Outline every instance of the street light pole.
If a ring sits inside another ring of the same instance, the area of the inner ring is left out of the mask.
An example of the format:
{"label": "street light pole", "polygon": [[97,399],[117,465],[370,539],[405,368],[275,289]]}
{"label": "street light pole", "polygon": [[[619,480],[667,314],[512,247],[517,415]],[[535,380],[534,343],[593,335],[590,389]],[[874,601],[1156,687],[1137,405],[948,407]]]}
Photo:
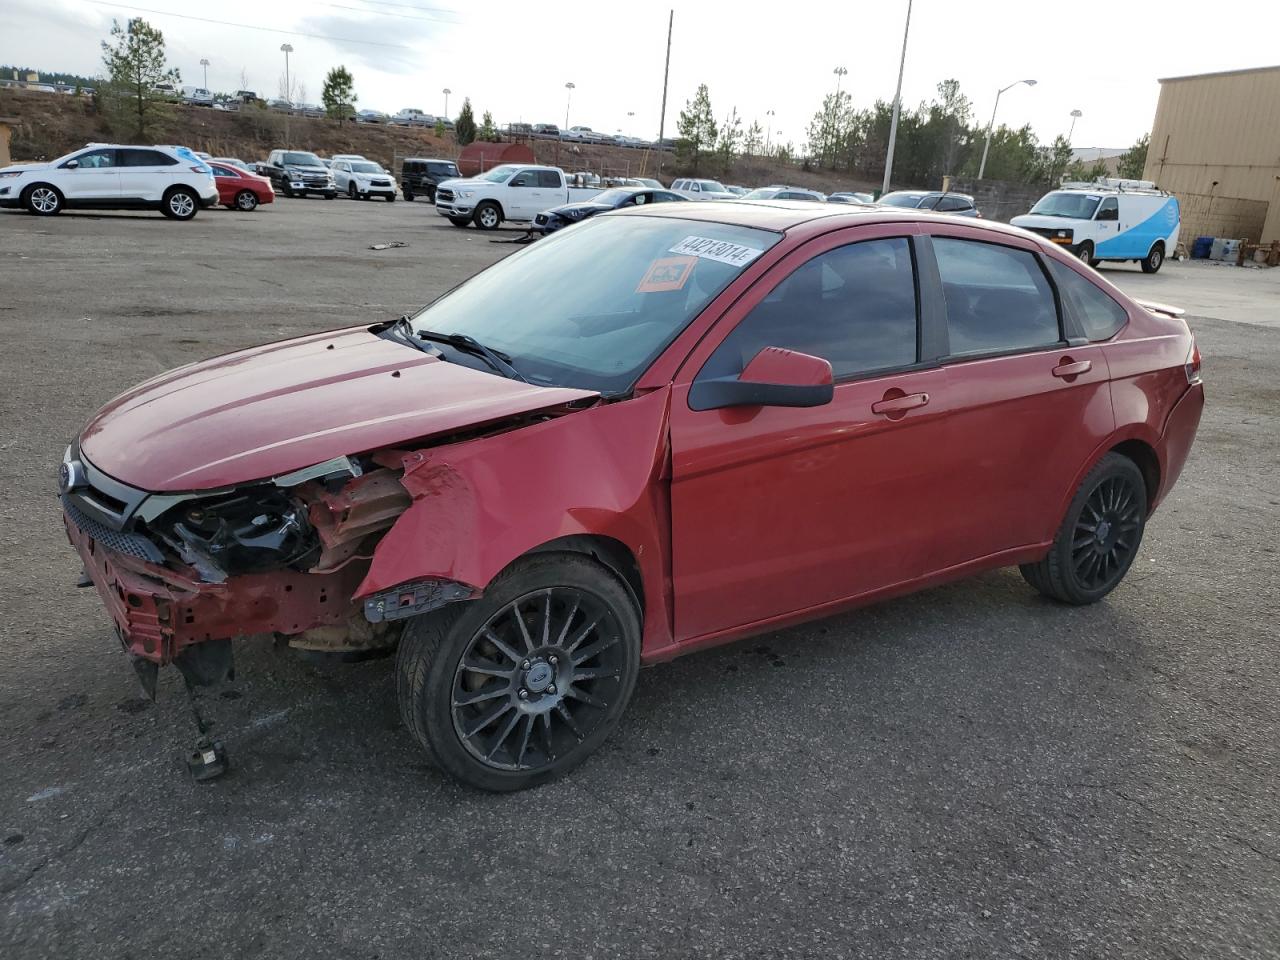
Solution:
{"label": "street light pole", "polygon": [[766,111],[767,121],[767,126],[765,150],[766,155],[768,155],[771,142],[771,137],[773,117],[775,116],[775,111],[771,109]]}
{"label": "street light pole", "polygon": [[201,58],[200,63],[203,69],[203,89],[208,90],[207,77],[207,68],[210,64],[210,61],[206,58]]}
{"label": "street light pole", "polygon": [[1077,119],[1082,116],[1082,111],[1078,109],[1075,109],[1070,112],[1071,119],[1072,118],[1067,140],[1069,145],[1072,141],[1074,128]]}
{"label": "street light pole", "polygon": [[286,73],[285,98],[286,102],[292,105],[292,92],[289,74],[289,55],[293,52],[293,48],[290,44],[286,43],[281,45],[280,50],[285,54],[286,68]]}
{"label": "street light pole", "polygon": [[451,89],[444,87],[443,92],[445,98],[444,119],[449,120],[448,101],[449,96],[451,93]]}
{"label": "street light pole", "polygon": [[566,105],[565,124],[564,129],[569,129],[569,125],[570,107],[572,92],[575,88],[575,84],[572,82],[568,82],[564,85],[567,91]]}
{"label": "street light pole", "polygon": [[842,78],[848,73],[847,68],[840,66],[835,68],[833,72],[837,77],[837,81],[836,94],[838,99],[841,87]]}
{"label": "street light pole", "polygon": [[1020,84],[1025,84],[1031,87],[1036,86],[1037,80],[1021,80],[998,90],[991,118],[989,122],[982,158],[978,175],[980,181],[983,177],[991,140],[995,117],[1001,95],[1005,92]]}
{"label": "street light pole", "polygon": [[900,63],[900,70],[893,105],[890,130],[881,195],[889,191],[900,111],[901,101],[901,93],[904,71],[912,8],[912,0],[908,0],[908,5]]}

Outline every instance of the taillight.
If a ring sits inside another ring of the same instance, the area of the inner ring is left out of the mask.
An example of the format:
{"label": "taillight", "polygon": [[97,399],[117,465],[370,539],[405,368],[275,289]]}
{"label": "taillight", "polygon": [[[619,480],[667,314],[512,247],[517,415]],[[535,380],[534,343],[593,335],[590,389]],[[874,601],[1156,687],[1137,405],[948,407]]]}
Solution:
{"label": "taillight", "polygon": [[199,173],[205,173],[209,172],[207,169],[200,166],[192,166],[189,168],[192,172]]}
{"label": "taillight", "polygon": [[1198,346],[1193,339],[1192,345],[1186,362],[1184,368],[1188,383],[1191,385],[1196,385],[1202,383],[1201,369],[1201,355]]}

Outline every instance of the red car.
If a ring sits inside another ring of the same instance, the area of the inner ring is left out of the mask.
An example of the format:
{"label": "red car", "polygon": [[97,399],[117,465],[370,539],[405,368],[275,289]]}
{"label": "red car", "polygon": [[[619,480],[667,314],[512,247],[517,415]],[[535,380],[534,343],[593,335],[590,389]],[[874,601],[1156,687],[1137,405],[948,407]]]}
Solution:
{"label": "red car", "polygon": [[270,180],[235,166],[214,161],[207,161],[212,168],[218,192],[218,202],[229,209],[236,209],[247,212],[255,210],[258,205],[273,202],[275,195]]}
{"label": "red car", "polygon": [[397,647],[398,694],[404,722],[441,768],[465,782],[494,791],[525,788],[571,769],[603,742],[629,701],[641,665],[994,568],[1017,564],[1032,587],[1066,604],[1095,603],[1116,587],[1136,556],[1147,519],[1180,476],[1204,405],[1197,344],[1175,309],[1136,302],[1051,244],[1017,228],[907,210],[778,203],[688,203],[603,214],[506,258],[409,318],[310,335],[186,366],[135,387],[95,414],[68,452],[60,474],[66,529],[143,679],[154,689],[156,667],[175,663],[193,684],[219,680],[230,667],[231,638],[276,635],[303,649],[350,653]]}

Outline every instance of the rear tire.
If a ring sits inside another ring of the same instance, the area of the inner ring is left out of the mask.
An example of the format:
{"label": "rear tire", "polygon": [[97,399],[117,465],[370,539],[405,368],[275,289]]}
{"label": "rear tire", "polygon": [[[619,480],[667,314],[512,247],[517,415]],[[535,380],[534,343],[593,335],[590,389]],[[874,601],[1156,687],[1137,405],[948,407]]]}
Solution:
{"label": "rear tire", "polygon": [[1151,274],[1158,272],[1163,264],[1165,257],[1165,253],[1163,244],[1158,242],[1152,248],[1146,257],[1141,262],[1141,268],[1144,273]]}
{"label": "rear tire", "polygon": [[403,199],[407,202],[411,202],[415,199],[415,195],[412,192],[406,191],[403,194]]}
{"label": "rear tire", "polygon": [[506,792],[532,787],[566,774],[593,753],[616,726],[634,690],[639,665],[640,617],[626,588],[610,571],[586,556],[568,553],[543,553],[519,559],[490,583],[478,600],[454,603],[408,622],[398,650],[396,669],[397,696],[403,721],[434,763],[457,780],[484,790]]}
{"label": "rear tire", "polygon": [[190,190],[184,187],[175,187],[166,193],[162,201],[161,208],[163,214],[168,218],[183,221],[191,220],[196,214],[199,208],[199,198]]}
{"label": "rear tire", "polygon": [[385,198],[387,202],[393,202],[397,199],[394,193],[385,194]]}
{"label": "rear tire", "polygon": [[65,205],[64,197],[56,188],[48,184],[39,183],[31,186],[23,194],[23,204],[31,214],[41,216],[52,216],[61,212]]}
{"label": "rear tire", "polygon": [[1149,494],[1142,472],[1132,460],[1120,454],[1108,452],[1094,467],[1083,480],[1074,496],[1048,553],[1037,563],[1021,565],[1019,569],[1026,581],[1042,594],[1067,604],[1084,605],[1096,602],[1112,591],[1122,580],[1137,554],[1145,527]]}
{"label": "rear tire", "polygon": [[236,195],[235,200],[234,207],[239,210],[245,212],[250,212],[256,209],[259,201],[255,193],[249,190],[244,190]]}

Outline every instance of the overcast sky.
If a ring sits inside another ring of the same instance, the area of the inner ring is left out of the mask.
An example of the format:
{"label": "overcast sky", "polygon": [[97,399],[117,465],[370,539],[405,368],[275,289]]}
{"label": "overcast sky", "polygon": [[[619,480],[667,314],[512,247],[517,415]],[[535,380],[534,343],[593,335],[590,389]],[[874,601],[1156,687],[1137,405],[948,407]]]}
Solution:
{"label": "overcast sky", "polygon": [[[393,112],[405,106],[443,113],[446,86],[452,116],[468,95],[477,111],[491,110],[497,122],[565,123],[567,80],[575,83],[568,123],[652,138],[658,134],[668,9],[676,10],[665,132],[673,136],[677,114],[701,81],[707,83],[718,119],[735,107],[745,119],[773,125],[774,138],[802,143],[807,122],[836,82],[835,67],[848,69],[841,82],[859,107],[893,97],[907,0],[795,0],[779,3],[631,0],[616,5],[504,0],[305,0],[287,5],[235,0],[199,6],[174,0],[145,0],[141,6],[95,0],[5,0],[0,62],[93,75],[101,72],[100,44],[115,17],[142,16],[164,31],[170,59],[187,84],[201,84],[200,58],[209,59],[208,85],[215,91],[240,88],[242,70],[250,87],[266,97],[277,97],[284,65],[281,43],[292,44],[291,69],[309,101],[319,102],[323,76],[340,62],[353,72],[360,106]],[[1223,7],[1173,0],[1142,8],[1104,5],[1096,15],[1040,0],[915,0],[902,99],[910,107],[931,96],[938,81],[955,77],[983,123],[989,118],[996,90],[1020,79],[1037,79],[1036,87],[1017,86],[1002,96],[997,121],[1016,126],[1029,122],[1043,141],[1067,132],[1072,108],[1083,111],[1072,140],[1076,146],[1126,147],[1151,127],[1160,77],[1273,64],[1280,59],[1280,8],[1259,4],[1233,15]]]}

